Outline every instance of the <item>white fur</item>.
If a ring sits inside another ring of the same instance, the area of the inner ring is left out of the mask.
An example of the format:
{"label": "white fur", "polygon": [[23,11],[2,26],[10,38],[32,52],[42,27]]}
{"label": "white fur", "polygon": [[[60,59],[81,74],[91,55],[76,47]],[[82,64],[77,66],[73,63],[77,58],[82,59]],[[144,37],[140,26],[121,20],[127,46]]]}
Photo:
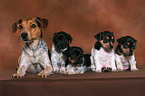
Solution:
{"label": "white fur", "polygon": [[97,72],[101,72],[102,67],[111,67],[112,69],[112,71],[116,71],[117,67],[116,69],[115,63],[115,59],[114,50],[110,51],[112,52],[106,52],[101,46],[100,50],[99,50],[92,48],[91,53],[91,57],[92,55],[94,62],[94,66],[92,63],[92,67],[91,67],[93,71]]}
{"label": "white fur", "polygon": [[[39,73],[43,71],[41,67],[41,65],[44,69],[44,71],[46,67],[50,67],[50,70],[47,70],[48,73],[46,74],[48,75],[52,73],[52,70],[51,63],[48,56],[48,49],[46,43],[42,40],[38,41],[40,40],[34,40],[32,44],[31,45],[27,47],[25,43],[22,53],[22,54],[19,58],[18,63],[19,61],[19,67],[17,73],[12,76],[24,76],[26,72],[26,71],[32,73]],[[40,45],[37,44],[40,43]],[[41,45],[42,44],[44,45]],[[37,50],[34,50],[35,49]]]}
{"label": "white fur", "polygon": [[117,67],[119,71],[121,71],[125,70],[129,68],[129,64],[131,68],[131,71],[138,71],[138,69],[136,67],[136,62],[134,54],[131,56],[126,56],[126,57],[123,55],[121,55],[115,54]]}
{"label": "white fur", "polygon": [[51,58],[53,69],[54,72],[59,73],[64,73],[65,71],[65,59],[61,51],[59,54],[55,49],[54,43],[52,46]]}

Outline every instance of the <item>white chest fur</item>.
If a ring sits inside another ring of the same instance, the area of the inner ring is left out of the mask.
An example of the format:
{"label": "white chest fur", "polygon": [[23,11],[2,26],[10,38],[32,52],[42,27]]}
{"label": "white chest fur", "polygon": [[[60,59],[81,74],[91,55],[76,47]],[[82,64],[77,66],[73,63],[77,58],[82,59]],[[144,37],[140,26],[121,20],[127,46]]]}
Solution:
{"label": "white chest fur", "polygon": [[102,48],[99,50],[94,49],[94,57],[97,58],[98,58],[99,62],[101,65],[101,67],[110,67],[111,65],[111,61],[112,63],[111,59],[114,58],[114,50],[110,51],[112,52],[107,52]]}

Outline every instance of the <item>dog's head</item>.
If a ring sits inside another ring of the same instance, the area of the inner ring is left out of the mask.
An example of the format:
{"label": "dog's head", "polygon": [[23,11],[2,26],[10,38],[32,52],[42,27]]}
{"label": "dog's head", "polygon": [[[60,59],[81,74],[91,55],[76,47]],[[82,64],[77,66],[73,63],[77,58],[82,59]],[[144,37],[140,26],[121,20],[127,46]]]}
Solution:
{"label": "dog's head", "polygon": [[39,39],[42,34],[41,32],[42,28],[46,28],[48,25],[48,20],[46,19],[42,19],[38,17],[34,18],[28,19],[21,19],[16,22],[13,24],[12,23],[12,28],[13,32],[16,32],[18,29],[21,35],[20,36],[21,40],[25,42],[26,43],[30,42],[34,40]]}
{"label": "dog's head", "polygon": [[122,37],[118,39],[117,38],[117,43],[118,43],[117,47],[115,51],[116,53],[121,54],[123,53],[123,55],[128,56],[129,56],[133,55],[133,51],[136,47],[136,42],[138,41],[133,38],[134,37],[129,36],[126,36]]}
{"label": "dog's head", "polygon": [[101,48],[99,47],[103,47],[106,51],[111,51],[112,50],[114,46],[113,45],[114,41],[115,41],[113,32],[107,31],[103,31],[105,32],[101,32],[94,36],[97,40],[96,45],[95,43],[95,48],[99,50]]}
{"label": "dog's head", "polygon": [[68,50],[64,51],[63,54],[67,59],[69,64],[73,64],[71,65],[75,66],[79,65],[83,63],[83,59],[84,55],[83,50],[79,47],[72,47],[68,48]]}
{"label": "dog's head", "polygon": [[58,52],[61,52],[65,49],[69,47],[69,45],[72,41],[72,37],[68,34],[62,31],[59,32],[55,33],[54,32],[53,40],[55,48]]}

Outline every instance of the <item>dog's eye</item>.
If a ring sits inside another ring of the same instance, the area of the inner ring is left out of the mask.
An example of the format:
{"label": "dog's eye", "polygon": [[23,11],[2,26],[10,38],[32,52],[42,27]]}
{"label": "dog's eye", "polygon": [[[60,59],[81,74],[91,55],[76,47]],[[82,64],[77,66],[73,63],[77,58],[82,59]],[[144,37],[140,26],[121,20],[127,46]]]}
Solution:
{"label": "dog's eye", "polygon": [[103,42],[106,43],[110,42],[108,41],[110,40],[106,38],[105,37]]}
{"label": "dog's eye", "polygon": [[33,24],[32,23],[31,28],[35,28],[36,26],[37,25]]}
{"label": "dog's eye", "polygon": [[23,28],[22,25],[19,25],[18,28],[21,29]]}
{"label": "dog's eye", "polygon": [[127,47],[128,49],[128,44],[127,43],[122,46],[126,49]]}

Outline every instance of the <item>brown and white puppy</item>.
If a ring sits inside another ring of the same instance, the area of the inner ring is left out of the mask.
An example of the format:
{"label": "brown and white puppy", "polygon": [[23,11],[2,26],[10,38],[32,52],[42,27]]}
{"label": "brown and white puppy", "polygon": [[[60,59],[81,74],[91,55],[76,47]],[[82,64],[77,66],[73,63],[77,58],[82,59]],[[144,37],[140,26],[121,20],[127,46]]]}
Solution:
{"label": "brown and white puppy", "polygon": [[91,65],[92,70],[96,72],[109,72],[113,71],[115,72],[117,68],[116,69],[115,62],[114,47],[114,45],[113,45],[115,38],[114,40],[114,36],[113,32],[107,31],[103,31],[105,32],[101,32],[95,35],[95,37],[97,40],[97,41],[91,51],[91,56],[92,56],[94,61],[94,65]]}
{"label": "brown and white puppy", "polygon": [[134,52],[133,52],[136,47],[136,42],[138,41],[133,38],[134,37],[129,36],[125,36],[123,37],[122,37],[118,39],[117,40],[118,44],[115,51],[116,55],[115,53],[116,58],[116,62],[118,71],[121,71],[129,69],[132,71],[138,71],[138,69],[136,67],[136,62],[134,54]]}
{"label": "brown and white puppy", "polygon": [[32,73],[38,73],[38,76],[45,77],[46,77],[51,74],[52,74],[52,68],[51,63],[49,57],[50,54],[47,53],[50,53],[45,42],[43,41],[42,36],[42,29],[47,27],[48,25],[48,20],[46,19],[42,19],[38,17],[34,18],[28,19],[21,19],[16,22],[12,25],[13,32],[17,32],[15,31],[19,30],[21,39],[24,43],[24,45],[21,56],[20,56],[18,61],[19,65],[19,67],[17,71],[17,73],[13,74],[12,78],[22,78],[26,73],[26,71]]}

